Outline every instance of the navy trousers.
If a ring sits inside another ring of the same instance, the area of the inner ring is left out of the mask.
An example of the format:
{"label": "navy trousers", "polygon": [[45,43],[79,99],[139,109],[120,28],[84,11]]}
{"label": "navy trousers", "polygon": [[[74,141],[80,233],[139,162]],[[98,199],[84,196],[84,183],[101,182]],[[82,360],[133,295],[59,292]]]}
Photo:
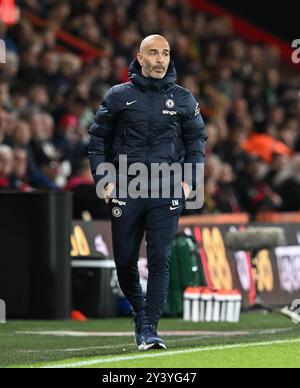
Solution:
{"label": "navy trousers", "polygon": [[[170,198],[166,199],[144,198],[133,199],[129,198],[124,199],[114,198],[110,198],[111,217],[113,248],[119,283],[122,291],[136,313],[144,309],[148,320],[156,325],[163,312],[164,306],[166,302],[168,293],[169,283],[170,255],[171,257],[172,244],[176,236],[179,218],[185,206],[185,201],[184,196],[181,198]],[[145,233],[146,233],[148,268],[149,273],[146,300],[144,300],[140,283],[138,268],[138,263],[140,247]]]}

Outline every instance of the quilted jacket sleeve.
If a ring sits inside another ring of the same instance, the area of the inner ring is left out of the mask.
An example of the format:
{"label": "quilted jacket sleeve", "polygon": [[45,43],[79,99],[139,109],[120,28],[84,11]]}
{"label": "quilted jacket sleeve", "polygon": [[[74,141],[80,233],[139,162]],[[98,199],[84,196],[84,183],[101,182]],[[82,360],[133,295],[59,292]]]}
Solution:
{"label": "quilted jacket sleeve", "polygon": [[185,163],[189,163],[192,164],[192,178],[184,176],[184,181],[193,187],[193,190],[196,190],[200,182],[196,182],[196,168],[203,168],[205,160],[205,148],[207,139],[207,135],[205,131],[203,118],[200,113],[199,105],[193,95],[190,92],[187,98],[186,113],[183,119],[182,126],[182,132],[183,142],[185,149]]}
{"label": "quilted jacket sleeve", "polygon": [[100,164],[105,163],[111,163],[112,144],[114,136],[114,123],[115,119],[114,102],[115,95],[114,92],[114,88],[111,88],[106,94],[102,103],[89,130],[90,137],[89,148],[89,156],[92,174],[94,178],[96,184],[105,176],[96,175],[97,168]]}

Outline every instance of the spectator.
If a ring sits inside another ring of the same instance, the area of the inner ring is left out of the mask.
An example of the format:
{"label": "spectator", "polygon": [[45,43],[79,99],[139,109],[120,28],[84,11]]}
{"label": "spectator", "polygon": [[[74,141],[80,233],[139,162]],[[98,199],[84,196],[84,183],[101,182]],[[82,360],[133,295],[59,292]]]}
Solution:
{"label": "spectator", "polygon": [[7,108],[10,108],[11,104],[10,97],[10,93],[9,82],[3,79],[0,79],[0,106]]}
{"label": "spectator", "polygon": [[26,120],[18,119],[16,122],[15,126],[11,140],[11,144],[15,147],[24,148],[28,148],[31,138],[30,125]]}
{"label": "spectator", "polygon": [[14,158],[12,149],[9,146],[5,145],[0,145],[0,190],[7,190],[11,188],[10,183],[10,177],[13,171],[13,168]]}
{"label": "spectator", "polygon": [[221,178],[220,179],[219,188],[217,194],[217,206],[221,213],[239,213],[243,211],[240,201],[236,188],[235,189],[236,178],[234,175],[232,167],[228,164],[224,164],[222,170]]}
{"label": "spectator", "polygon": [[[251,44],[235,36],[229,19],[222,17],[213,18],[195,11],[187,2],[179,0],[149,1],[126,0],[121,3],[115,0],[61,1],[21,0],[20,5],[48,21],[46,29],[36,28],[29,20],[22,18],[16,26],[8,27],[0,22],[0,38],[5,40],[7,48],[7,64],[0,64],[0,144],[19,149],[15,154],[23,168],[28,162],[28,173],[19,179],[34,189],[57,190],[65,185],[66,179],[83,174],[78,169],[81,162],[87,155],[87,129],[105,93],[111,85],[128,81],[128,67],[137,49],[137,43],[146,35],[153,33],[163,33],[174,48],[172,54],[181,84],[192,91],[199,101],[201,110],[206,120],[209,137],[206,176],[208,197],[204,212],[234,212],[241,208],[254,213],[261,210],[287,209],[289,200],[295,193],[294,189],[295,180],[287,168],[293,155],[300,152],[299,124],[300,120],[299,85],[298,74],[284,67],[276,50],[261,44]],[[101,57],[95,58],[65,46],[65,51],[58,50],[56,36],[57,27],[81,39],[101,50]],[[10,177],[1,172],[5,188],[11,186]],[[289,207],[296,210],[298,204]],[[264,161],[254,158],[263,156]],[[280,204],[280,194],[284,203]]]}
{"label": "spectator", "polygon": [[286,176],[280,184],[278,190],[281,196],[283,202],[281,210],[287,212],[296,212],[300,210],[300,156],[299,154],[295,156],[290,164],[286,166]]}
{"label": "spectator", "polygon": [[50,101],[48,92],[46,87],[42,85],[38,84],[31,86],[31,88],[29,94],[30,101],[34,108],[41,109],[41,110],[46,109],[48,108],[49,104]]}
{"label": "spectator", "polygon": [[251,214],[255,214],[260,211],[264,211],[271,210],[275,211],[280,209],[282,205],[282,201],[279,195],[275,192],[272,189],[265,180],[265,178],[268,172],[268,166],[259,158],[252,156],[250,156],[244,168],[239,175],[236,184],[236,189],[240,196],[242,207]]}
{"label": "spectator", "polygon": [[82,219],[83,212],[88,211],[92,217],[92,218],[97,219],[99,218],[104,219],[109,219],[110,215],[109,208],[105,204],[105,200],[98,198],[95,192],[94,182],[91,175],[89,161],[88,159],[81,159],[76,170],[74,175],[70,179],[65,187],[65,191],[71,191],[74,193],[73,198],[73,215],[74,219]]}
{"label": "spectator", "polygon": [[27,192],[31,191],[31,188],[28,183],[28,154],[26,150],[22,148],[16,148],[14,151],[14,160],[12,172],[10,179],[11,184],[11,188],[15,189],[22,192]]}

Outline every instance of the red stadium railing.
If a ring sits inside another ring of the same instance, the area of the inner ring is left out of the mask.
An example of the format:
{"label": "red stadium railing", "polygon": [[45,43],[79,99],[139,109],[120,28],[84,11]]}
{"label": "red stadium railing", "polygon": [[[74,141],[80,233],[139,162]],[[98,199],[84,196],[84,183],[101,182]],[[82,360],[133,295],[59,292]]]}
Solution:
{"label": "red stadium railing", "polygon": [[215,17],[227,16],[230,20],[232,24],[234,30],[236,34],[245,40],[249,42],[255,43],[257,42],[266,44],[270,46],[275,46],[279,51],[284,62],[300,70],[300,64],[293,63],[292,59],[293,49],[291,45],[289,45],[284,41],[279,38],[248,22],[242,18],[236,15],[222,7],[215,4],[211,1],[207,0],[188,0],[192,7],[197,10],[211,15]]}
{"label": "red stadium railing", "polygon": [[[197,10],[211,15],[215,17],[226,16],[230,19],[234,30],[237,35],[246,40],[253,43],[257,42],[276,47],[279,51],[284,62],[300,70],[300,64],[293,63],[292,59],[293,48],[285,42],[277,37],[250,23],[240,17],[208,0],[188,0],[192,7]],[[99,58],[103,56],[102,51],[81,39],[77,38],[70,34],[59,29],[56,32],[57,39],[62,43],[78,51],[83,57],[92,58]],[[27,10],[22,10],[22,16],[30,20],[36,27],[43,28],[49,27],[49,22],[35,15],[31,12]]]}
{"label": "red stadium railing", "polygon": [[[77,38],[70,34],[65,32],[60,29],[56,29],[56,38],[62,43],[74,49],[82,55],[84,60],[85,57],[90,58],[99,58],[103,56],[103,54],[101,50],[93,46],[81,39]],[[39,28],[45,28],[49,27],[49,23],[45,20],[41,18],[26,10],[22,10],[22,16],[30,21],[33,25]]]}
{"label": "red stadium railing", "polygon": [[244,213],[241,213],[237,214],[231,214],[209,215],[189,216],[185,216],[180,219],[180,225],[184,226],[191,225],[205,225],[210,224],[214,225],[235,224],[248,224],[250,221],[250,217],[248,214]]}
{"label": "red stadium railing", "polygon": [[296,213],[286,213],[266,212],[261,212],[263,213],[259,213],[256,217],[256,221],[258,222],[267,223],[275,223],[273,224],[280,223],[288,223],[286,224],[293,223],[300,223],[300,212]]}

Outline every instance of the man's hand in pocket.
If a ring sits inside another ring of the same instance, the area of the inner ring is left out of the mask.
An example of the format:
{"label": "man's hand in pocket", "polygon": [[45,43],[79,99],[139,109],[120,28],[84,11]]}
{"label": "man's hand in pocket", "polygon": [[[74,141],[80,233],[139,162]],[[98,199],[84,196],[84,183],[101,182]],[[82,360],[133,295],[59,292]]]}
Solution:
{"label": "man's hand in pocket", "polygon": [[113,183],[109,183],[106,187],[103,192],[103,197],[106,203],[107,204],[108,204],[111,197],[113,190],[114,192],[115,184]]}
{"label": "man's hand in pocket", "polygon": [[190,186],[187,183],[183,182],[182,181],[182,185],[184,192],[185,196],[185,200],[187,200],[189,196],[190,195],[192,190]]}

